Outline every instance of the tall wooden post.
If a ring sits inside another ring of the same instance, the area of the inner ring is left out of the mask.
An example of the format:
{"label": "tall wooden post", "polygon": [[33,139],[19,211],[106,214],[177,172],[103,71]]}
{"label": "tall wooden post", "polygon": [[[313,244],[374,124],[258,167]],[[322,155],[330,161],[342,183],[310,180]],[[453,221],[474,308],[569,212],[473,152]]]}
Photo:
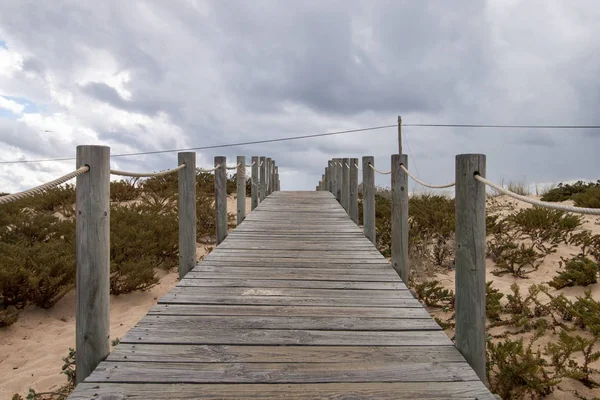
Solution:
{"label": "tall wooden post", "polygon": [[350,158],[349,185],[349,215],[352,220],[357,224],[359,223],[358,218],[358,162],[358,158]]}
{"label": "tall wooden post", "polygon": [[278,191],[280,190],[279,185],[279,175],[278,166],[275,166],[275,173],[274,178],[275,186],[275,190]]}
{"label": "tall wooden post", "polygon": [[337,161],[336,162],[336,191],[335,195],[338,202],[341,204],[341,201],[343,181],[342,159],[338,158],[333,160]]}
{"label": "tall wooden post", "polygon": [[398,147],[399,149],[398,154],[403,154],[402,151],[402,134],[401,136],[402,128],[402,120],[401,116],[398,116]]}
{"label": "tall wooden post", "polygon": [[407,167],[407,155],[402,155],[396,154],[391,156],[391,179],[392,201],[392,215],[391,230],[392,234],[391,241],[391,261],[393,267],[404,282],[408,285],[409,273],[408,244],[408,207],[409,203],[408,192],[408,177],[400,165]]}
{"label": "tall wooden post", "polygon": [[196,152],[182,152],[178,154],[178,161],[179,165],[185,163],[186,167],[178,171],[178,188],[179,194],[178,199],[179,233],[179,276],[181,280],[190,271],[195,267],[197,261],[196,254],[196,231],[197,227],[196,222]]}
{"label": "tall wooden post", "polygon": [[76,383],[81,383],[110,352],[109,335],[109,321],[110,229],[110,148],[105,146],[78,146],[76,152],[76,167],[89,166],[90,170],[76,178],[76,366],[77,370]]}
{"label": "tall wooden post", "polygon": [[275,160],[272,160],[271,163],[271,172],[270,176],[271,186],[271,193],[275,192],[276,191],[275,184],[275,172],[276,164]]}
{"label": "tall wooden post", "polygon": [[341,199],[341,203],[344,209],[348,212],[349,210],[349,176],[350,172],[349,167],[349,158],[342,158],[342,180]]}
{"label": "tall wooden post", "polygon": [[260,182],[259,186],[260,190],[260,200],[261,202],[265,199],[266,195],[266,177],[267,169],[266,160],[264,156],[261,156],[259,166],[260,164]]}
{"label": "tall wooden post", "polygon": [[258,206],[259,202],[259,156],[252,156],[251,183],[251,210],[254,210]]}
{"label": "tall wooden post", "polygon": [[271,184],[272,162],[271,158],[267,157],[265,160],[266,166],[266,172],[265,176],[266,190],[265,192],[267,197],[270,195],[272,191]]}
{"label": "tall wooden post", "polygon": [[220,166],[214,171],[215,177],[214,181],[215,185],[215,198],[216,220],[216,244],[217,246],[226,238],[228,226],[227,225],[227,193],[226,184],[227,180],[226,169],[226,156],[219,156],[214,158],[214,167]]}
{"label": "tall wooden post", "polygon": [[334,194],[334,176],[335,178],[334,169],[334,163],[332,159],[328,161],[328,191],[333,194]]}
{"label": "tall wooden post", "polygon": [[374,157],[370,156],[362,156],[363,182],[363,215],[364,235],[374,244],[376,244],[375,203],[375,186],[374,171],[370,166],[371,164],[374,168]]}
{"label": "tall wooden post", "polygon": [[245,219],[246,211],[246,173],[245,156],[237,156],[237,217],[237,225],[241,224],[241,222]]}
{"label": "tall wooden post", "polygon": [[474,178],[475,173],[486,177],[486,156],[481,154],[464,154],[456,156],[456,258],[455,262],[456,268],[455,288],[456,298],[456,346],[483,382],[485,382],[486,372],[485,310],[486,304],[485,261],[486,245],[486,223],[485,202],[486,194],[485,185]]}

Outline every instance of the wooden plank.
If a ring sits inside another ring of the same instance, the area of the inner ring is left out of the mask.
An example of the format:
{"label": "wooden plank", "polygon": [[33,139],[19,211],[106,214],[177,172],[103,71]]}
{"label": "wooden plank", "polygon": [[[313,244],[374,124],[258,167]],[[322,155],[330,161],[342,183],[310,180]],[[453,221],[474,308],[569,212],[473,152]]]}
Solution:
{"label": "wooden plank", "polygon": [[266,297],[270,296],[279,297],[303,297],[327,299],[339,299],[342,303],[344,299],[360,299],[364,298],[393,300],[414,299],[409,290],[392,290],[394,291],[365,289],[360,290],[348,289],[324,289],[302,288],[292,288],[286,287],[274,288],[258,287],[254,288],[240,287],[232,287],[228,288],[218,287],[203,287],[201,288],[188,286],[186,287],[178,286],[169,293],[176,295],[190,295],[213,296],[217,297],[222,296],[236,296],[252,298],[257,297]]}
{"label": "wooden plank", "polygon": [[[306,272],[307,270],[298,271],[298,269],[290,268],[286,270],[275,269],[269,274],[267,270],[263,271],[264,275],[259,279],[282,280],[313,280],[336,281],[378,282],[387,282],[400,281],[396,274],[392,277],[386,274],[355,274],[347,272],[345,273],[337,273],[329,271],[322,271],[318,270]],[[233,272],[231,268],[226,271],[221,270],[212,272],[198,270],[194,270],[187,274],[185,278],[206,278],[211,279],[230,278],[233,276],[239,279],[248,279],[257,278],[256,273],[251,272],[250,268],[244,272]]]}
{"label": "wooden plank", "polygon": [[149,311],[149,315],[179,315],[183,316],[202,315],[232,316],[239,315],[245,316],[249,315],[262,316],[319,316],[342,317],[350,315],[357,317],[384,318],[424,318],[429,315],[423,307],[404,308],[392,307],[369,307],[363,306],[359,307],[335,306],[285,306],[287,307],[273,306],[243,305],[196,305],[174,304],[158,304]]}
{"label": "wooden plank", "polygon": [[388,290],[407,289],[404,283],[400,282],[367,282],[335,281],[297,280],[278,280],[256,279],[186,279],[180,281],[178,286],[183,287],[189,286],[204,287],[244,287],[267,288],[309,288],[316,289],[320,288],[327,289],[352,289],[361,290],[365,289]]}
{"label": "wooden plank", "polygon": [[422,331],[418,333],[407,331],[352,331],[336,330],[322,331],[318,330],[260,329],[240,329],[227,331],[219,328],[203,328],[199,330],[192,331],[177,329],[149,331],[143,328],[134,327],[121,339],[121,343],[154,343],[187,344],[234,344],[257,345],[357,345],[386,346],[453,346],[453,342],[447,337],[443,331]]}
{"label": "wooden plank", "polygon": [[219,316],[189,316],[185,319],[180,316],[171,316],[151,315],[143,318],[135,327],[139,330],[144,330],[148,332],[178,330],[200,331],[206,329],[281,329],[336,330],[345,330],[350,331],[354,330],[367,331],[413,331],[440,330],[439,325],[431,318],[415,319],[385,318],[337,317],[295,317],[281,316],[277,317],[239,316],[230,316],[226,318]]}
{"label": "wooden plank", "polygon": [[359,363],[184,363],[110,362],[106,361],[100,364],[96,370],[88,377],[87,382],[177,383],[322,383],[345,382],[437,382],[474,381],[479,379],[465,362],[443,363]]}
{"label": "wooden plank", "polygon": [[321,399],[325,400],[364,399],[397,400],[398,398],[415,400],[430,399],[475,400],[496,400],[481,382],[470,381],[466,382],[397,382],[351,383],[297,384],[192,384],[141,384],[83,383],[79,385],[68,399],[79,400],[105,400],[122,399],[141,400],[154,399],[158,400],[177,399],[192,400],[201,399],[228,399],[237,400],[250,399],[257,400],[274,399],[307,400]]}
{"label": "wooden plank", "polygon": [[242,362],[246,363],[259,362],[291,362],[312,363],[326,361],[332,363],[336,362],[351,363],[386,362],[465,362],[459,352],[452,346],[309,346],[250,346],[228,345],[182,345],[160,344],[136,344],[122,343],[108,356],[107,361],[154,362],[200,362],[204,363],[215,362]]}

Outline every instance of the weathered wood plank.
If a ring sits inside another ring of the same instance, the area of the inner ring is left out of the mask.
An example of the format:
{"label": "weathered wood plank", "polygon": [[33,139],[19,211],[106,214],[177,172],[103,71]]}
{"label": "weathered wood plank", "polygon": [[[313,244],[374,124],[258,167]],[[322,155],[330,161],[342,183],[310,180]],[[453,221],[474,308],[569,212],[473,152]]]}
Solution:
{"label": "weathered wood plank", "polygon": [[187,286],[186,287],[178,286],[169,293],[177,296],[182,295],[221,296],[236,296],[252,298],[273,296],[280,297],[308,297],[314,299],[318,298],[327,299],[333,298],[342,301],[345,299],[360,299],[364,298],[397,300],[406,299],[413,299],[412,295],[407,289],[390,291],[384,290],[362,289],[363,290],[345,289],[324,289],[302,288],[291,288],[287,287],[275,288],[256,287],[258,288],[234,287],[227,288],[219,287],[202,287],[202,288]]}
{"label": "weathered wood plank", "polygon": [[198,279],[185,279],[181,280],[178,286],[183,287],[191,286],[204,287],[242,287],[265,288],[305,288],[316,289],[320,288],[325,289],[352,289],[361,290],[365,289],[388,290],[407,289],[404,283],[400,282],[356,282],[303,280],[277,280],[255,279],[202,279],[201,277]]}
{"label": "weathered wood plank", "polygon": [[312,400],[316,399],[331,400],[351,399],[362,400],[370,399],[391,400],[403,399],[420,400],[424,399],[481,400],[496,400],[481,382],[470,381],[466,382],[397,382],[351,383],[297,384],[216,384],[143,384],[83,383],[79,385],[69,399],[78,400],[87,400],[91,399],[102,400],[122,399],[141,400],[154,399],[158,400],[177,399],[187,400],[206,399],[229,399],[236,400],[249,399],[258,400],[273,399]]}

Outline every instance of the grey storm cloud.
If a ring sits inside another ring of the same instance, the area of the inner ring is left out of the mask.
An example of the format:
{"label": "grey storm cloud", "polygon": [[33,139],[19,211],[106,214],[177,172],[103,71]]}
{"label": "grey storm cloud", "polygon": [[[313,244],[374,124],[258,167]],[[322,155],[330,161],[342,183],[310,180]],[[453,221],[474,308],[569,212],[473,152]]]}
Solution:
{"label": "grey storm cloud", "polygon": [[[39,105],[41,115],[74,124],[69,136],[57,130],[51,146],[24,134],[33,128],[25,122],[0,116],[0,141],[15,151],[0,155],[7,159],[17,150],[31,158],[59,157],[70,154],[82,140],[108,144],[118,153],[231,143],[391,124],[401,115],[405,123],[599,124],[600,73],[600,4],[592,0],[515,1],[508,3],[490,0],[430,1],[302,1],[88,1],[65,0],[52,2],[4,2],[0,7],[0,40],[23,57],[21,69],[5,79],[0,68],[0,95],[24,97]],[[479,151],[488,155],[490,178],[552,181],[579,178],[595,179],[600,163],[592,150],[599,145],[597,131],[478,130],[406,127],[404,132],[410,163],[424,179],[439,183],[453,179],[454,154]],[[395,128],[381,131],[199,152],[202,162],[209,165],[214,155],[268,155],[278,159],[283,188],[313,189],[329,158],[374,155],[380,168],[388,168],[391,154],[397,151]],[[120,166],[159,169],[171,166],[175,154],[115,160]],[[19,188],[18,178],[0,178],[0,183]],[[386,185],[386,177],[378,177],[378,184]]]}

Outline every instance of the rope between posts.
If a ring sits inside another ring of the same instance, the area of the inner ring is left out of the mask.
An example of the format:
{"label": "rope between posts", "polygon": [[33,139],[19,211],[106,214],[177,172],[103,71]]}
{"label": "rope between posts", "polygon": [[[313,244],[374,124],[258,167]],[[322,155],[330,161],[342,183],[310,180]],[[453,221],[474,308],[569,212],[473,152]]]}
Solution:
{"label": "rope between posts", "polygon": [[37,194],[41,194],[46,190],[53,188],[72,179],[89,171],[89,166],[83,166],[70,173],[60,177],[54,180],[22,192],[17,193],[4,196],[0,197],[0,205],[5,204],[21,199]]}
{"label": "rope between posts", "polygon": [[422,181],[410,173],[407,168],[403,165],[401,164],[400,166],[403,170],[409,176],[415,181],[423,186],[430,188],[437,189],[449,188],[455,186],[455,182],[449,183],[451,184],[440,185],[436,185],[428,184]]}
{"label": "rope between posts", "polygon": [[167,170],[154,173],[148,172],[142,172],[140,173],[123,171],[111,169],[110,172],[113,175],[142,178],[149,177],[158,177],[165,176],[178,171],[186,167],[185,162],[177,167],[172,169]]}
{"label": "rope between posts", "polygon": [[217,166],[211,169],[205,169],[199,168],[198,171],[204,173],[214,172],[222,166],[218,165]]}
{"label": "rope between posts", "polygon": [[362,171],[362,170],[359,166],[359,165],[355,163],[355,167],[360,171]]}
{"label": "rope between posts", "polygon": [[240,163],[235,166],[231,167],[226,167],[227,170],[231,170],[236,169],[243,164]]}
{"label": "rope between posts", "polygon": [[488,180],[477,174],[475,175],[475,179],[491,187],[501,193],[513,198],[530,204],[536,206],[559,210],[569,212],[594,215],[600,215],[600,209],[578,207],[561,204],[557,204],[543,201],[517,194],[502,187]]}
{"label": "rope between posts", "polygon": [[385,175],[391,174],[392,171],[391,170],[387,172],[381,171],[375,168],[372,164],[368,164],[370,168],[374,170],[376,172],[380,174]]}

